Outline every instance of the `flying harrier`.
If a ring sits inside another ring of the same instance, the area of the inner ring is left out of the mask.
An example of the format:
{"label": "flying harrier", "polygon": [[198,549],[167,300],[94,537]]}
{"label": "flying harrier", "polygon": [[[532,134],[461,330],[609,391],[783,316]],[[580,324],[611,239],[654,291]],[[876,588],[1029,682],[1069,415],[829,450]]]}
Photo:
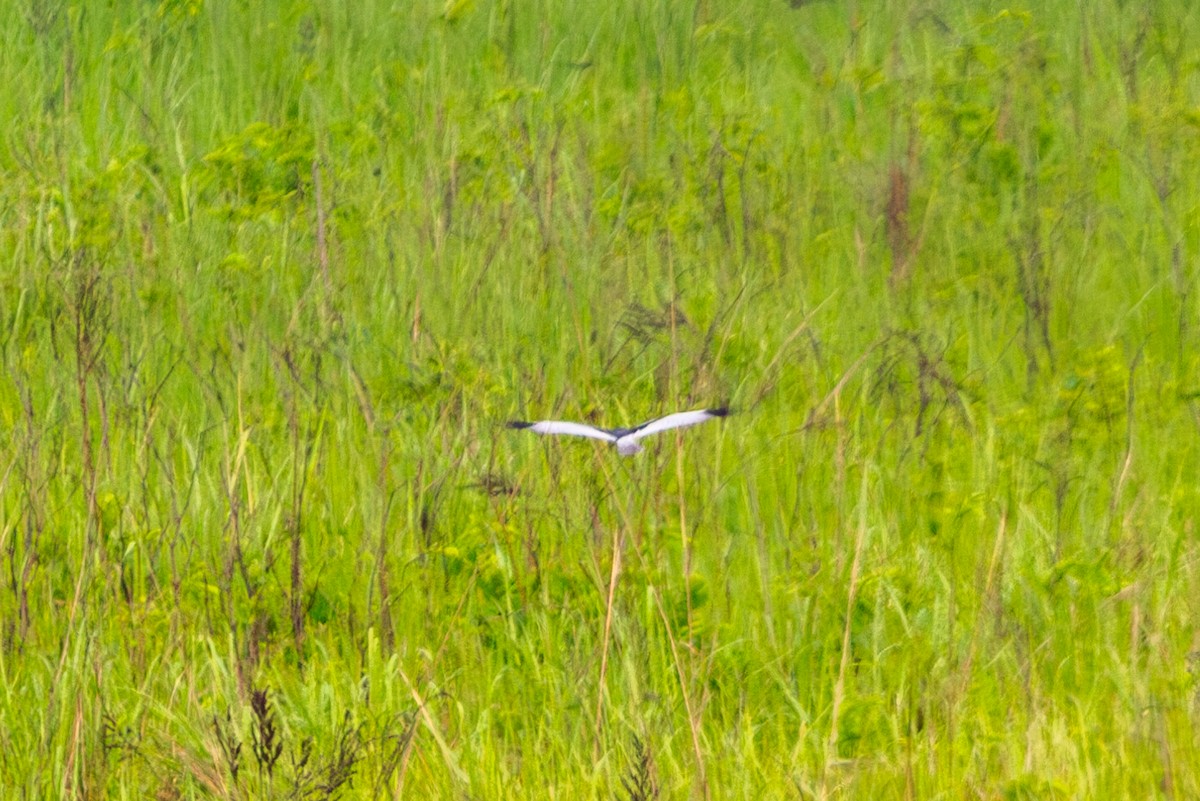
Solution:
{"label": "flying harrier", "polygon": [[536,422],[510,421],[507,426],[514,429],[527,429],[535,433],[545,435],[571,435],[603,440],[615,444],[620,455],[627,456],[635,454],[642,450],[639,440],[650,435],[676,428],[690,427],[710,419],[724,417],[731,413],[727,407],[696,410],[675,413],[651,420],[634,427],[605,429],[581,423],[549,420]]}

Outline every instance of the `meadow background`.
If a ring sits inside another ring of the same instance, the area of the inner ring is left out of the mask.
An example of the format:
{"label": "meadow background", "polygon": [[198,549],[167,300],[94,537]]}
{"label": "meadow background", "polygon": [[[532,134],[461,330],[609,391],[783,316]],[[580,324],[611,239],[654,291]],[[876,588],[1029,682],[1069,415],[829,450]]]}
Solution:
{"label": "meadow background", "polygon": [[[1200,452],[1200,10],[1188,2],[523,2],[7,1],[0,16],[0,255],[0,783],[6,798],[252,799],[503,798],[1194,798],[1200,796]],[[725,401],[737,415],[655,441],[634,459],[590,441],[549,441],[502,427],[512,417],[562,416],[613,425]]]}

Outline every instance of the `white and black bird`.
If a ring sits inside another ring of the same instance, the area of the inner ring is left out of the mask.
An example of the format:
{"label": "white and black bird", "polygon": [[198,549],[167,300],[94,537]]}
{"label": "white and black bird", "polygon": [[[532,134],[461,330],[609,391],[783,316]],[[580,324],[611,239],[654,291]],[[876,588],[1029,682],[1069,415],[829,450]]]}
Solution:
{"label": "white and black bird", "polygon": [[635,454],[643,450],[639,440],[654,434],[677,428],[689,427],[711,419],[724,417],[731,413],[727,407],[711,408],[674,413],[651,420],[634,427],[605,429],[577,422],[547,420],[535,422],[519,421],[509,421],[506,426],[515,429],[526,429],[541,435],[571,435],[603,440],[615,444],[619,454],[626,456]]}

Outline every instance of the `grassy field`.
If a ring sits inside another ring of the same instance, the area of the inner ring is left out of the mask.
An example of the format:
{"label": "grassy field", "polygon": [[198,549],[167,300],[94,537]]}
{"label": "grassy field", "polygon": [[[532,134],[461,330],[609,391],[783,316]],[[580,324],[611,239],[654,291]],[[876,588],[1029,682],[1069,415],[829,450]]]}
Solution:
{"label": "grassy field", "polygon": [[[3,2],[0,299],[0,784],[6,798],[227,799],[1003,799],[1200,798],[1200,10],[1181,0],[1156,3],[740,2],[288,2]],[[661,436],[628,460],[595,441],[538,438],[502,423],[554,415],[615,425],[725,401],[738,412],[724,421]]]}

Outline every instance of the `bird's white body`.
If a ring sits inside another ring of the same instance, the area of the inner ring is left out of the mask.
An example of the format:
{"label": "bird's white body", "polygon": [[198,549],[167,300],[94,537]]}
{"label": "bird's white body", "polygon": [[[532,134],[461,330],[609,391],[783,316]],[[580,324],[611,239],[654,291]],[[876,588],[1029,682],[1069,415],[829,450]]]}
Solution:
{"label": "bird's white body", "polygon": [[729,415],[729,410],[723,407],[715,409],[705,409],[674,413],[647,422],[632,428],[605,429],[575,422],[550,420],[535,422],[513,421],[507,425],[512,428],[525,429],[544,435],[564,435],[579,436],[602,440],[615,444],[619,454],[626,456],[635,454],[642,450],[641,438],[672,429],[688,427],[708,420]]}

